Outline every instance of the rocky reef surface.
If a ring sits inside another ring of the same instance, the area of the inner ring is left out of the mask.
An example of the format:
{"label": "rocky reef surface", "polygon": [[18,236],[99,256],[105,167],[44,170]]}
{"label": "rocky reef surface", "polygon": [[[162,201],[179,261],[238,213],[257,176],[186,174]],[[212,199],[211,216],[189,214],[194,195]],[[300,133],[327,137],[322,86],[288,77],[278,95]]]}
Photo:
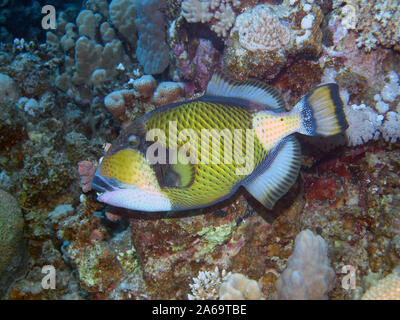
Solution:
{"label": "rocky reef surface", "polygon": [[[41,29],[41,2],[28,0],[25,6],[16,6],[16,1],[0,1],[0,224],[9,226],[6,231],[0,227],[0,253],[7,260],[0,263],[0,297],[11,299],[369,299],[384,297],[399,299],[398,277],[400,261],[400,51],[399,3],[388,0],[371,1],[359,0],[284,0],[280,1],[234,0],[124,0],[48,1],[56,10],[56,29]],[[96,193],[90,189],[90,179],[105,149],[130,122],[150,111],[170,103],[198,97],[202,93],[215,70],[222,70],[236,80],[258,79],[275,87],[286,98],[288,111],[305,94],[321,83],[338,82],[349,126],[345,134],[327,139],[301,137],[303,159],[300,177],[288,194],[279,201],[273,210],[267,210],[243,190],[217,206],[180,213],[150,214],[107,207],[96,201]],[[43,266],[54,266],[57,275],[55,289],[43,289]],[[29,21],[31,32],[25,32],[25,24],[14,20],[15,15]]]}

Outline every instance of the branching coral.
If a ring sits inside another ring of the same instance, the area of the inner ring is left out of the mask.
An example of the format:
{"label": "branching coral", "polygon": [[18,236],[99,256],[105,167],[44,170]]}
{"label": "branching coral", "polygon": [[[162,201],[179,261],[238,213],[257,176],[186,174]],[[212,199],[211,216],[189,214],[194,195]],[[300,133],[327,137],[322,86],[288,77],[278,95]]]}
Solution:
{"label": "branching coral", "polygon": [[358,13],[358,21],[357,28],[361,34],[357,41],[360,47],[364,47],[367,52],[373,49],[379,44],[385,47],[392,47],[396,50],[400,51],[400,10],[397,1],[388,0],[368,1],[359,0],[354,2],[354,5]]}
{"label": "branching coral", "polygon": [[193,278],[193,283],[189,285],[191,289],[191,294],[188,294],[188,300],[204,300],[217,299],[218,295],[218,290],[222,282],[231,274],[229,273],[228,275],[224,269],[221,273],[217,267],[212,271],[200,271],[197,277]]}
{"label": "branching coral", "polygon": [[400,47],[399,43],[400,39],[400,11],[397,1],[387,0],[370,1],[362,0],[335,0],[333,6],[338,7],[344,5],[341,9],[342,21],[342,25],[347,29],[355,29],[359,34],[357,41],[358,46],[368,52],[374,49],[379,45],[389,48],[393,48],[400,52]]}
{"label": "branching coral", "polygon": [[[77,101],[84,101],[89,98],[92,89],[96,93],[104,89],[104,85],[107,81],[113,85],[117,85],[117,76],[122,72],[116,68],[121,64],[126,69],[131,69],[133,60],[131,53],[136,45],[136,30],[134,22],[135,14],[134,2],[130,0],[113,0],[108,7],[107,1],[100,1],[95,4],[92,0],[87,2],[87,9],[81,11],[76,20],[76,24],[69,22],[64,12],[60,12],[57,21],[58,28],[53,32],[47,32],[47,43],[60,58],[63,63],[58,70],[55,79],[56,86]],[[126,14],[131,14],[128,20]],[[112,21],[109,20],[109,11]]]}
{"label": "branching coral", "polygon": [[211,23],[211,29],[220,36],[225,37],[235,21],[236,15],[233,8],[238,8],[240,5],[240,1],[236,0],[211,0],[207,1],[201,0],[185,0],[182,4],[182,14],[188,22],[193,23],[199,22],[204,23]]}
{"label": "branching coral", "polygon": [[[371,140],[377,140],[382,137],[387,141],[396,142],[400,137],[400,116],[399,114],[400,108],[397,107],[396,111],[393,111],[400,95],[400,82],[397,73],[392,70],[384,77],[388,80],[384,84],[381,91],[374,96],[375,103],[368,106],[364,103],[356,104],[350,102],[350,94],[344,87],[341,91],[341,96],[345,106],[344,108],[349,128],[346,130],[345,135],[350,146],[356,146],[366,143]],[[328,69],[323,78],[323,82],[335,82],[338,72]]]}
{"label": "branching coral", "polygon": [[353,105],[345,107],[345,111],[346,117],[349,123],[349,127],[346,131],[346,135],[349,141],[349,145],[353,146],[360,145],[367,142],[372,139],[378,140],[379,134],[378,130],[381,126],[384,118],[383,116],[378,114],[371,108],[364,104],[358,105]]}

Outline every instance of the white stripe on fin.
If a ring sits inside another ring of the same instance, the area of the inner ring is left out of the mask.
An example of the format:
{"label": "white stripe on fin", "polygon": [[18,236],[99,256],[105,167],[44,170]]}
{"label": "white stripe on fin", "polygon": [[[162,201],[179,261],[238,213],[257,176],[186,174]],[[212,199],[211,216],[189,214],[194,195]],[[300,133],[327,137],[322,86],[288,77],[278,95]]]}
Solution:
{"label": "white stripe on fin", "polygon": [[267,164],[265,169],[261,173],[244,185],[248,192],[268,209],[272,209],[277,201],[288,192],[296,180],[298,175],[301,164],[301,153],[300,144],[294,136],[288,136],[274,152],[276,154],[271,154],[272,160]]}
{"label": "white stripe on fin", "polygon": [[278,91],[274,88],[256,80],[250,80],[243,82],[241,82],[230,79],[218,70],[212,77],[207,87],[206,95],[211,96],[218,96],[236,98],[244,99],[265,107],[269,110],[280,112],[285,112],[285,103]]}

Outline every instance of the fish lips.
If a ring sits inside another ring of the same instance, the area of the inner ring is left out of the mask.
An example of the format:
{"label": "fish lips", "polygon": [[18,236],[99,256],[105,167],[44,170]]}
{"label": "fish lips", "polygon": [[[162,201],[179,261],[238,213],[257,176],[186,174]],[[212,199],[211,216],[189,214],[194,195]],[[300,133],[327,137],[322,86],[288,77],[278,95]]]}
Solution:
{"label": "fish lips", "polygon": [[106,178],[97,173],[92,180],[92,188],[99,192],[97,200],[112,206],[119,207],[131,210],[136,210],[150,212],[170,211],[172,208],[170,200],[162,194],[156,191],[143,190],[135,186],[131,186],[127,187],[112,178]]}

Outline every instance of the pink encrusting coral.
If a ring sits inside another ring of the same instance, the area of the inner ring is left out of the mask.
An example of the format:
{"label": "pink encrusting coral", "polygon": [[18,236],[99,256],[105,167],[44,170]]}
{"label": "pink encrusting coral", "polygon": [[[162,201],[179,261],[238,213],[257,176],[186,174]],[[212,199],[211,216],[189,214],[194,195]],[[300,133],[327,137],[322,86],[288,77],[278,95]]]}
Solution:
{"label": "pink encrusting coral", "polygon": [[88,192],[92,189],[90,185],[96,170],[96,166],[90,161],[80,161],[78,164],[78,171],[80,178],[81,186],[82,190],[84,193]]}

